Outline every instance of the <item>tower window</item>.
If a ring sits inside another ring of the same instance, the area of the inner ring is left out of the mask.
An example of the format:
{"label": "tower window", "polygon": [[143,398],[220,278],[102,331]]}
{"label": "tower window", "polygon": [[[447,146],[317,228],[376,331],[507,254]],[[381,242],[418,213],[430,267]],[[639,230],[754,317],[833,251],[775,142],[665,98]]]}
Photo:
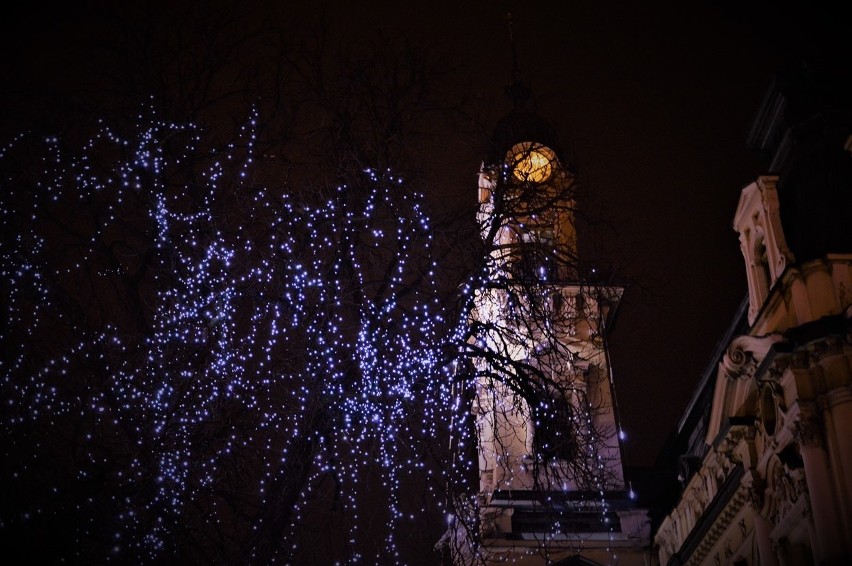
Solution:
{"label": "tower window", "polygon": [[519,229],[519,240],[515,274],[518,278],[547,281],[556,278],[556,252],[554,244],[554,232],[552,226],[546,225],[521,225]]}
{"label": "tower window", "polygon": [[560,392],[542,393],[531,403],[531,416],[533,420],[533,445],[536,456],[545,460],[570,460],[575,457],[577,449],[573,423],[573,409],[567,398]]}

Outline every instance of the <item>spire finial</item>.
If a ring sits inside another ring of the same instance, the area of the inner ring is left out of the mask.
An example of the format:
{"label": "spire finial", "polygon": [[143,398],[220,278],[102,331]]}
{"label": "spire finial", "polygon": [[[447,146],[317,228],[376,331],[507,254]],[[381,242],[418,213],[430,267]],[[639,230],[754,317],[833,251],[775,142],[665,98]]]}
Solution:
{"label": "spire finial", "polygon": [[512,80],[509,86],[506,87],[505,91],[507,95],[512,101],[514,110],[519,110],[530,95],[530,89],[521,81],[520,71],[518,67],[516,47],[514,42],[513,25],[514,22],[512,13],[508,12],[506,16],[512,57]]}

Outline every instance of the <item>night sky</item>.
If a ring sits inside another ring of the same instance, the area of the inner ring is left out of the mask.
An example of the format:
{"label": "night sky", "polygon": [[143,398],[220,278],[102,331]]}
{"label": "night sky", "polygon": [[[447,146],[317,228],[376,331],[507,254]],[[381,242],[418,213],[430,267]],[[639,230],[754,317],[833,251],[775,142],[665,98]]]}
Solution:
{"label": "night sky", "polygon": [[[586,200],[579,205],[600,222],[592,239],[601,255],[630,283],[611,340],[615,383],[623,428],[627,432],[626,464],[649,466],[682,413],[714,349],[746,293],[743,264],[731,223],[740,190],[765,170],[765,162],[744,143],[750,123],[775,72],[794,56],[816,48],[822,17],[762,1],[744,8],[737,2],[643,3],[639,2],[433,2],[423,3],[325,2],[334,35],[344,42],[375,38],[378,29],[390,36],[403,35],[447,55],[458,67],[457,82],[469,90],[483,124],[494,123],[512,108],[502,92],[511,78],[512,58],[505,14],[512,11],[518,67],[533,93],[528,107],[550,122],[573,153]],[[98,30],[98,3],[36,6],[3,22],[3,98],[8,101],[1,113],[4,137],[35,115],[22,105],[29,92],[49,90],[53,94],[91,84],[98,72],[98,57],[83,47]],[[473,207],[477,172],[484,148],[478,141],[448,130],[445,140],[436,140],[431,165],[430,198],[459,207]],[[312,4],[301,7],[277,6],[268,13],[295,34],[309,31],[316,14]]]}
{"label": "night sky", "polygon": [[[629,285],[611,338],[613,370],[622,425],[626,433],[626,465],[650,465],[676,424],[746,292],[745,271],[737,237],[731,226],[740,190],[765,171],[768,161],[745,144],[748,130],[774,74],[801,56],[820,51],[831,38],[822,35],[828,28],[841,35],[839,18],[829,27],[830,15],[772,3],[703,2],[661,3],[541,2],[443,2],[415,8],[399,4],[382,10],[359,9],[348,32],[356,35],[385,21],[394,22],[405,32],[457,54],[495,122],[512,108],[500,91],[510,80],[511,52],[505,17],[511,10],[517,59],[523,80],[532,87],[533,97],[528,107],[550,122],[574,156],[585,200],[578,206],[601,223],[586,238]],[[468,200],[474,197],[474,177],[468,174],[467,186],[447,175],[438,190],[460,191]],[[480,156],[474,151],[460,163],[448,163],[448,170],[475,172]]]}

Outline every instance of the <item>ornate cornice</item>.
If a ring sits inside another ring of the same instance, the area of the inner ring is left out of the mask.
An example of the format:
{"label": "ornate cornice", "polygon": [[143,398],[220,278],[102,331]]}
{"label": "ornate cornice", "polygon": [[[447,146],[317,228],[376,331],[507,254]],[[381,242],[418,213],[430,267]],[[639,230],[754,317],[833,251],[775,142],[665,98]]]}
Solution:
{"label": "ornate cornice", "polygon": [[731,380],[752,378],[759,364],[765,357],[771,347],[782,339],[781,335],[771,334],[763,337],[741,336],[734,339],[731,343],[719,364],[719,375]]}

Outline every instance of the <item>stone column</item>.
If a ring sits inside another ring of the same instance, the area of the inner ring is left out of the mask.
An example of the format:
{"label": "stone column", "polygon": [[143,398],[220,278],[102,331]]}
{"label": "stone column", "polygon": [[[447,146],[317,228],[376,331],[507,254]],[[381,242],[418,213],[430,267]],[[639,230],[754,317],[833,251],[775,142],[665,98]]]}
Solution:
{"label": "stone column", "polygon": [[753,485],[749,488],[749,502],[752,508],[754,519],[755,539],[758,547],[759,561],[759,566],[780,566],[770,536],[772,525],[760,512],[764,503],[764,497],[765,483],[756,480]]}
{"label": "stone column", "polygon": [[759,514],[756,513],[754,517],[755,525],[755,535],[757,542],[760,566],[779,566],[779,562],[772,545],[770,537],[771,525],[768,521]]}
{"label": "stone column", "polygon": [[755,523],[755,536],[757,541],[759,557],[759,562],[760,566],[779,566],[779,562],[774,550],[770,537],[771,525],[762,515],[755,513],[754,519]]}
{"label": "stone column", "polygon": [[824,446],[819,424],[813,410],[812,404],[805,405],[800,400],[800,416],[795,431],[804,465],[814,528],[814,559],[817,564],[840,564],[839,560],[843,554],[843,541],[840,518],[837,512],[836,500],[829,465],[829,461]]}
{"label": "stone column", "polygon": [[840,492],[838,499],[841,515],[844,519],[844,529],[847,555],[852,555],[852,438],[849,433],[852,429],[852,390],[848,385],[831,390],[826,397],[827,413],[827,425],[828,447],[832,454],[835,467],[834,473]]}

